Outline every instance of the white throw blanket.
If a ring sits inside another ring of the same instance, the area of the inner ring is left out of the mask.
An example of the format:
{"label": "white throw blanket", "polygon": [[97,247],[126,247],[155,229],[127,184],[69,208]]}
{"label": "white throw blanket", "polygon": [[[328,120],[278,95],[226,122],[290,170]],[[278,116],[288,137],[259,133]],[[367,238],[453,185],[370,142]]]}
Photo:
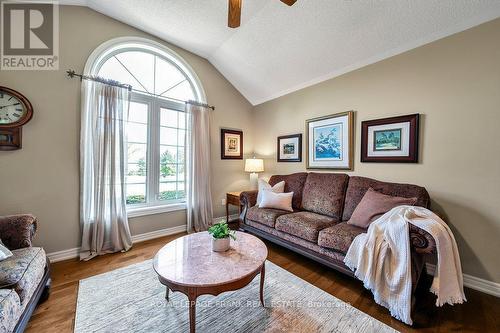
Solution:
{"label": "white throw blanket", "polygon": [[463,279],[459,255],[455,239],[449,227],[436,214],[425,208],[413,206],[399,206],[386,213],[375,221],[371,223],[366,233],[361,234],[356,237],[350,247],[344,260],[345,264],[355,272],[355,276],[363,282],[365,287],[373,292],[375,301],[379,304],[388,308],[392,316],[412,326],[411,313],[411,296],[412,286],[410,252],[409,223],[414,225],[428,232],[435,239],[437,250],[437,265],[431,291],[437,295],[436,307],[446,304],[461,303],[466,300],[463,289]]}

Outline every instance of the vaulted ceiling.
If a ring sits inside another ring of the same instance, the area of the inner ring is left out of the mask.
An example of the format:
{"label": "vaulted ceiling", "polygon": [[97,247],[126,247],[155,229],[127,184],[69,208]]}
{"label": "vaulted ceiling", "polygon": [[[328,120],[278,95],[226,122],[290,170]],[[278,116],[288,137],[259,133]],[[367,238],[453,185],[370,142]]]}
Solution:
{"label": "vaulted ceiling", "polygon": [[63,0],[59,3],[85,5],[97,11],[186,49],[207,59],[254,105],[258,104],[364,66],[496,18],[500,16],[500,0],[298,0],[291,8],[278,0],[243,0],[241,27],[233,29],[227,27],[228,0]]}

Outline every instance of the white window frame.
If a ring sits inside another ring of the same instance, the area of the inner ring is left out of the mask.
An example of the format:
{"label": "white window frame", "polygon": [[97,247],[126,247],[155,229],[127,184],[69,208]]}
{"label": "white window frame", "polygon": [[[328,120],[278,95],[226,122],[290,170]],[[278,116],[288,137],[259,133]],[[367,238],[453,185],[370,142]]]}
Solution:
{"label": "white window frame", "polygon": [[[160,108],[167,108],[184,113],[184,103],[172,100],[155,98],[146,93],[131,91],[131,102],[148,103],[148,137],[146,191],[147,202],[143,204],[127,205],[127,212],[129,217],[135,217],[187,209],[185,201],[158,201],[159,190],[160,144]],[[186,77],[192,88],[197,101],[206,103],[206,96],[201,81],[188,63],[174,51],[162,44],[151,40],[139,37],[120,37],[105,42],[95,49],[88,59],[84,71],[85,75],[96,75],[107,60],[117,54],[129,51],[136,51],[147,52],[160,57],[177,67]],[[157,149],[155,153],[151,152],[151,148]],[[186,163],[188,157],[185,153]],[[190,128],[186,128],[187,133]],[[187,181],[185,187],[187,191]]]}

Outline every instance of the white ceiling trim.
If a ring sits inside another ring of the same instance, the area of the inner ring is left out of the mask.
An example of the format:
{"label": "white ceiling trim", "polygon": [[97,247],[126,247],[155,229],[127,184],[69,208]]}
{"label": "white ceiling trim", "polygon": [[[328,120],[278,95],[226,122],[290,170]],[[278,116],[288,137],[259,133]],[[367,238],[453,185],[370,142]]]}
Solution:
{"label": "white ceiling trim", "polygon": [[500,17],[500,0],[350,0],[300,0],[291,8],[276,0],[243,0],[242,25],[237,29],[227,29],[227,0],[60,0],[61,4],[86,6],[108,16],[146,32],[207,59],[254,106],[336,77]]}

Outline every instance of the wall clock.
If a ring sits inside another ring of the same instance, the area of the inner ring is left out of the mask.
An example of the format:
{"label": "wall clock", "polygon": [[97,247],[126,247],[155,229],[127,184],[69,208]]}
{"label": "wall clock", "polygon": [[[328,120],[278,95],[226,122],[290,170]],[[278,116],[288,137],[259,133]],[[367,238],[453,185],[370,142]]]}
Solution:
{"label": "wall clock", "polygon": [[27,98],[20,93],[10,88],[0,86],[0,150],[14,150],[21,149],[22,145],[22,126],[32,119],[33,112],[33,107]]}

